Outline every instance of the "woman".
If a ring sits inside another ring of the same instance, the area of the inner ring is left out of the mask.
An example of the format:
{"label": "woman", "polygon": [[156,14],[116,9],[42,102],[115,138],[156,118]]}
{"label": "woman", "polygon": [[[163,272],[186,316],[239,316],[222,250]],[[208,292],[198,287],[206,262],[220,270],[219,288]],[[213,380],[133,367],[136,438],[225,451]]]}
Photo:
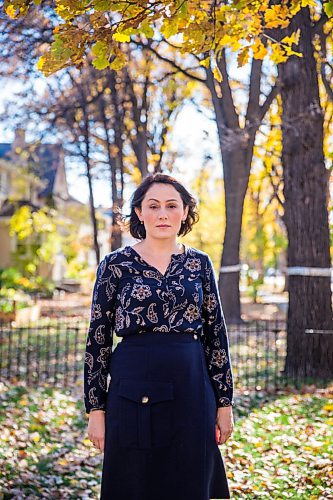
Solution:
{"label": "woman", "polygon": [[[145,178],[133,194],[129,224],[131,236],[142,241],[131,246],[125,246],[108,254],[99,264],[93,294],[90,326],[87,339],[84,376],[85,406],[89,416],[88,437],[104,455],[100,498],[105,500],[202,500],[230,498],[224,464],[218,446],[226,441],[233,431],[233,380],[227,333],[211,259],[205,252],[176,242],[176,235],[186,235],[198,219],[195,200],[175,178],[164,174],[152,174]],[[111,354],[113,330],[122,339]],[[107,391],[107,376],[109,372],[111,380]]]}

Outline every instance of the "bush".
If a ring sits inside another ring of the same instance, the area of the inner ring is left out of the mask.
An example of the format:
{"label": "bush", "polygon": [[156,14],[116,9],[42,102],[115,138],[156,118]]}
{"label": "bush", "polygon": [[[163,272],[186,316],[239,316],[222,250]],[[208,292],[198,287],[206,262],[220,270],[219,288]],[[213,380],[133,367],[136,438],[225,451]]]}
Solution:
{"label": "bush", "polygon": [[[52,282],[40,276],[32,277],[26,277],[15,268],[11,267],[6,269],[0,270],[0,299],[3,304],[9,301],[28,302],[31,296],[40,295],[48,297],[52,297],[54,286]],[[18,306],[18,308],[25,307],[25,306]]]}

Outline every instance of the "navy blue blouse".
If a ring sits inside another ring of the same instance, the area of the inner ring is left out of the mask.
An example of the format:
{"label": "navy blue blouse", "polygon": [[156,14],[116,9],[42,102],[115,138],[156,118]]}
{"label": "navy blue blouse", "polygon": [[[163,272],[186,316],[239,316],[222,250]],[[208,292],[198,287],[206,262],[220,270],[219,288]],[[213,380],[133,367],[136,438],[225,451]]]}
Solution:
{"label": "navy blue blouse", "polygon": [[216,398],[217,407],[233,406],[233,377],[229,351],[229,342],[212,261],[207,253],[183,244],[185,252],[172,254],[170,262],[164,276],[157,268],[146,262],[132,246],[124,246],[108,254],[100,263],[97,270],[92,299],[90,324],[87,337],[84,367],[84,399],[87,414],[93,409],[105,409],[106,399],[108,367],[112,350],[112,332],[121,337],[148,331],[190,333],[197,333],[203,345],[209,374]]}

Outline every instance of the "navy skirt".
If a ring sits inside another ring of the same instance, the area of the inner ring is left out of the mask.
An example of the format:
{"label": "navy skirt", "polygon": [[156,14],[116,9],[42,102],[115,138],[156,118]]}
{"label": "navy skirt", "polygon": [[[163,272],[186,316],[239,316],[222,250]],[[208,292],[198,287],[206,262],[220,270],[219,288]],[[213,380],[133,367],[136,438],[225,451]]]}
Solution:
{"label": "navy skirt", "polygon": [[109,370],[111,377],[107,395],[105,444],[100,499],[105,500],[205,500],[230,498],[224,463],[215,438],[216,406],[214,392],[209,377],[202,344],[197,334],[181,333],[147,332],[124,337],[112,353]]}

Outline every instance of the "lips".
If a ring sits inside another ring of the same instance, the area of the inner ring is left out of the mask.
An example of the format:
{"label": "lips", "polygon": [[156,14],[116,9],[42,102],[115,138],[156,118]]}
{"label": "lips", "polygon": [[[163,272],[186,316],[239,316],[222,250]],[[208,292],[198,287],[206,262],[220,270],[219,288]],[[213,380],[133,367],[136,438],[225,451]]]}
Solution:
{"label": "lips", "polygon": [[156,227],[171,227],[168,225],[159,225]]}

